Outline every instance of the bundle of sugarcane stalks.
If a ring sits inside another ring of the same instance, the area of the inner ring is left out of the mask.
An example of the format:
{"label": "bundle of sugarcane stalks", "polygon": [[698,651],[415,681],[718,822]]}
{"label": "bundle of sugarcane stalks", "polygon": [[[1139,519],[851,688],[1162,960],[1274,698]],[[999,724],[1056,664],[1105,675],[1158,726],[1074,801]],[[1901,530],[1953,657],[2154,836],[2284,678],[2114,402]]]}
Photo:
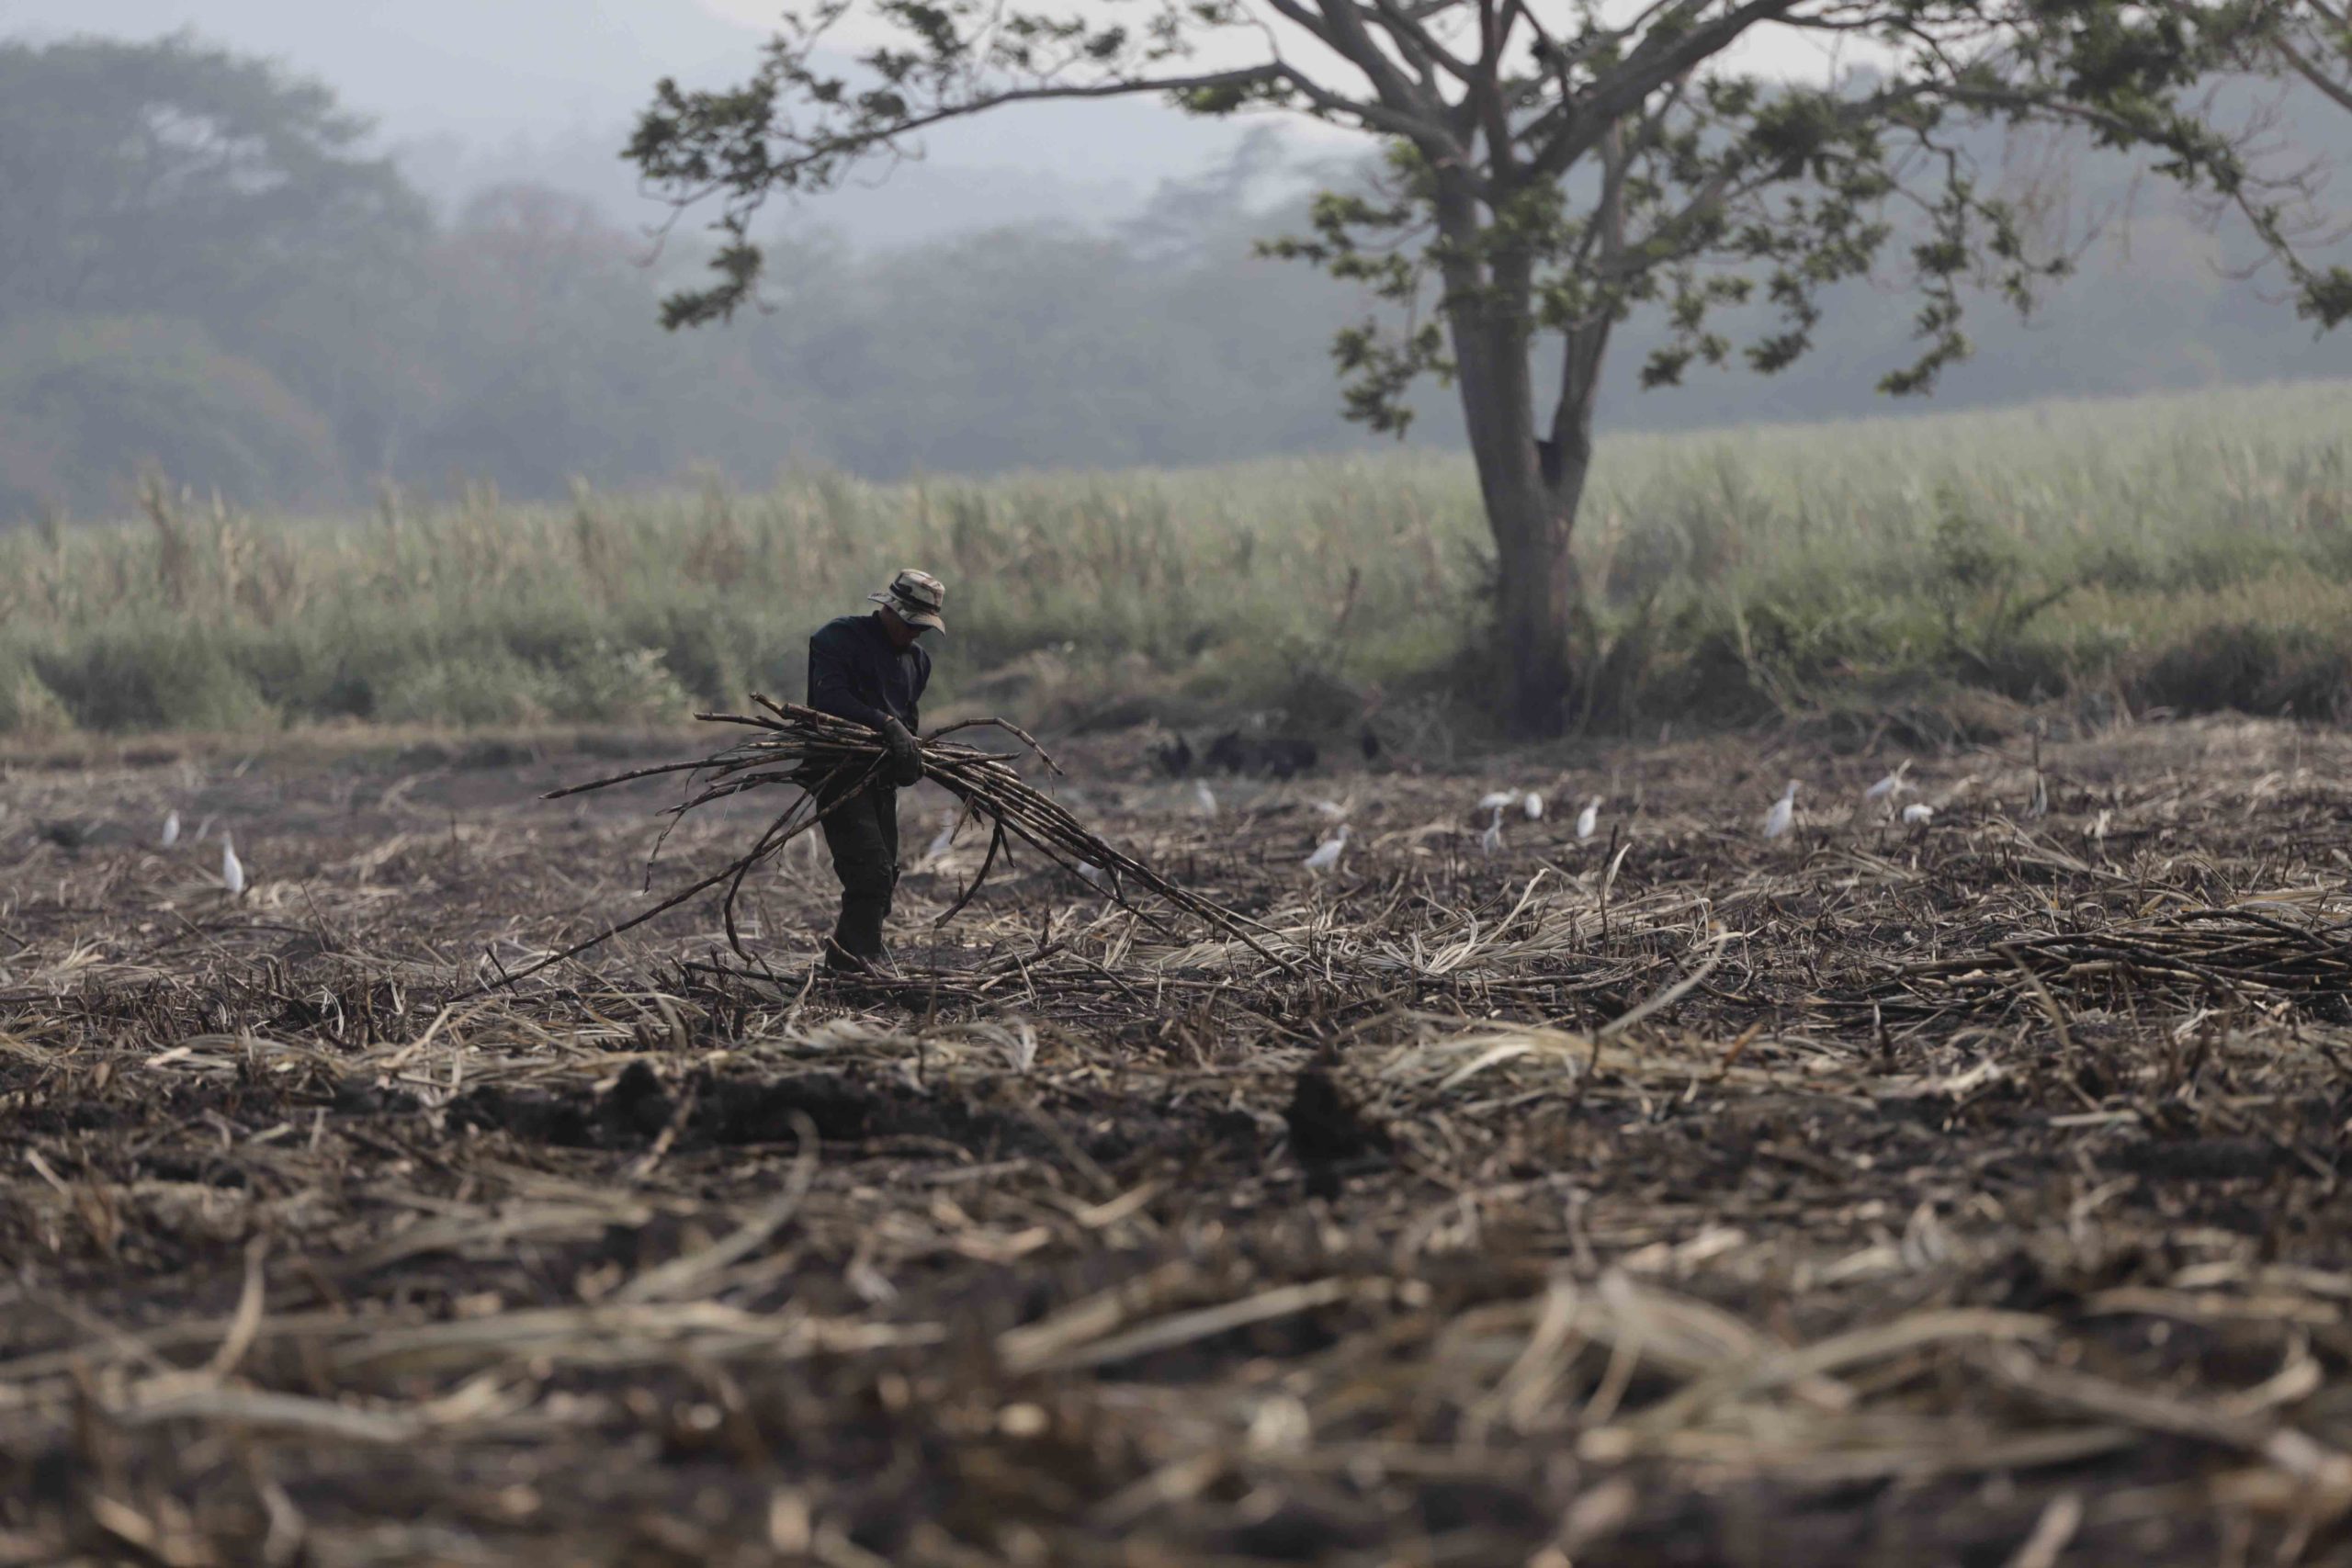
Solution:
{"label": "bundle of sugarcane stalks", "polygon": [[[782,785],[794,791],[791,804],[771,821],[743,855],[631,919],[500,980],[507,985],[565,961],[723,884],[723,921],[730,947],[749,961],[735,910],[747,876],[831,815],[869,790],[890,788],[888,747],[881,735],[854,721],[752,694],[759,714],[696,713],[700,722],[745,728],[756,732],[706,758],[639,768],[548,793],[550,801],[666,773],[689,775],[690,795],[666,813],[674,821],[691,811],[752,790]],[[1132,900],[1139,891],[1236,938],[1278,966],[1290,967],[1260,943],[1254,922],[1176,884],[1091,832],[1057,802],[1021,778],[1009,756],[945,739],[959,732],[992,728],[1013,737],[1050,772],[1061,772],[1036,739],[1006,720],[984,717],[948,726],[920,740],[924,776],[963,802],[966,821],[984,822],[991,833],[989,849],[974,882],[939,919],[943,925],[972,901],[1012,839],[1026,844],[1161,930],[1167,929],[1155,913]]]}

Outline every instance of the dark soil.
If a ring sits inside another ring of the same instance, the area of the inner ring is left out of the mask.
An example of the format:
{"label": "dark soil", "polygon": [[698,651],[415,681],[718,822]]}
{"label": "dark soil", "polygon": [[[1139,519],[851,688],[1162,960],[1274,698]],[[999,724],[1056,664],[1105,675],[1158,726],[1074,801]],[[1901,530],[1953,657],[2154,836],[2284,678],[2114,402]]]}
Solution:
{"label": "dark soil", "polygon": [[[807,975],[832,889],[797,847],[747,884],[748,958],[693,904],[508,994],[480,986],[636,910],[661,787],[548,805],[537,792],[603,763],[494,739],[343,763],[187,761],[0,775],[0,1562],[1099,1565],[2352,1562],[2352,1207],[2343,1192],[2352,1045],[2344,1030],[2352,743],[2323,730],[2203,723],[2044,749],[2045,818],[2025,760],[1973,750],[1914,759],[1935,823],[1909,830],[1854,810],[1892,758],[1813,755],[1768,739],[1492,761],[1476,776],[1416,772],[1410,759],[1284,784],[1219,776],[1215,821],[1134,736],[1073,747],[1073,809],[1157,864],[1281,931],[1294,969],[1182,947],[1019,852],[952,926],[929,930],[978,868],[978,843],[910,872],[893,936],[909,975],[852,990]],[[1473,802],[1499,778],[1566,803],[1604,793],[1607,831],[1514,818],[1488,858]],[[708,874],[766,817],[750,801],[676,829],[653,886]],[[151,848],[164,809],[233,825],[256,886],[233,902],[209,878],[211,847]],[[1750,823],[1790,775],[1809,781],[1796,841],[1764,846]],[[1356,829],[1335,875],[1305,874],[1328,796]],[[928,843],[943,804],[914,793],[905,839]]]}

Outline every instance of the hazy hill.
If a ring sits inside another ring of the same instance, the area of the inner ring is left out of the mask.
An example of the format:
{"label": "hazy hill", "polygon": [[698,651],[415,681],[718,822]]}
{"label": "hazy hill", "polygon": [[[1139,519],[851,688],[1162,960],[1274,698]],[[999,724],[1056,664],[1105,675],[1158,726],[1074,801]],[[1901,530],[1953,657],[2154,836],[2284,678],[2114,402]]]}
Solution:
{"label": "hazy hill", "polygon": [[[723,329],[664,335],[654,302],[693,261],[693,231],[650,267],[645,219],[607,153],[650,79],[663,71],[741,73],[753,57],[754,35],[672,0],[428,0],[338,14],[286,0],[204,0],[228,45],[294,62],[408,139],[401,171],[440,199],[423,203],[375,163],[376,141],[308,159],[284,201],[268,174],[221,175],[200,136],[185,150],[192,186],[154,180],[133,155],[145,127],[191,124],[172,83],[204,76],[259,118],[325,112],[305,89],[210,46],[27,46],[0,32],[0,519],[121,509],[142,466],[252,505],[348,506],[384,479],[435,488],[486,479],[514,496],[670,482],[701,471],[761,484],[787,463],[814,459],[875,477],[1049,467],[1187,466],[1361,446],[1369,438],[1341,422],[1327,352],[1335,329],[1365,314],[1363,298],[1301,267],[1254,259],[1253,241],[1301,228],[1307,159],[1296,144],[1251,143],[1136,106],[1062,108],[1084,134],[1008,146],[1023,128],[1008,119],[883,181],[767,217],[775,259],[764,308]],[[1871,389],[1907,357],[1914,299],[1859,283],[1828,296],[1814,352],[1780,378],[1695,371],[1685,388],[1644,393],[1634,384],[1657,321],[1636,320],[1613,350],[1600,423],[1611,432],[1794,420],[2352,373],[2352,332],[2326,339],[2229,269],[2245,252],[2202,231],[2172,190],[2113,160],[2075,159],[2070,206],[2108,219],[2104,237],[2030,323],[1980,297],[1968,328],[1979,352],[1948,373],[1932,403],[1891,404]],[[2352,116],[2310,104],[2287,127],[2309,152],[2352,163]],[[144,35],[187,19],[187,0],[115,0],[107,25]],[[1461,434],[1450,395],[1429,388],[1414,442],[1451,446]],[[62,0],[19,0],[0,20],[63,37],[72,17]],[[564,121],[613,116],[607,133]]]}

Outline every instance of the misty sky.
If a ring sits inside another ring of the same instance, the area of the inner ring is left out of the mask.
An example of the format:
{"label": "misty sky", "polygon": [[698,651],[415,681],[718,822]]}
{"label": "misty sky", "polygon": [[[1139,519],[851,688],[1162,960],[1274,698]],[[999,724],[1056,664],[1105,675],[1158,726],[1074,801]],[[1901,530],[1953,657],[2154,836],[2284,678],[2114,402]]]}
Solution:
{"label": "misty sky", "polygon": [[[140,40],[179,30],[278,61],[332,85],[350,105],[375,118],[416,182],[449,203],[483,186],[519,179],[592,194],[620,215],[650,216],[616,153],[653,81],[663,75],[716,85],[746,73],[783,0],[0,0],[0,34],[43,39],[89,33]],[[1248,127],[1193,119],[1154,101],[1024,107],[941,130],[927,139],[927,166],[897,171],[885,186],[829,196],[817,220],[863,240],[889,243],[1001,222],[1098,222],[1133,212],[1162,180],[1191,175],[1227,156]],[[1825,63],[1817,47],[1804,43],[1753,61],[1774,72],[1819,73]],[[1308,153],[1356,146],[1353,137],[1283,119],[1285,134]]]}
{"label": "misty sky", "polygon": [[[619,207],[633,192],[615,152],[658,76],[716,84],[745,73],[777,7],[771,0],[0,0],[0,33],[40,39],[83,34],[141,39],[185,29],[237,50],[273,57],[334,87],[351,106],[373,116],[426,189],[453,199],[470,186],[517,177],[586,190]],[[1096,220],[1136,207],[1163,178],[1185,176],[1220,158],[1242,131],[1193,119],[1150,102],[1026,108],[949,129],[930,139],[928,167],[895,174],[885,190],[848,190],[826,200],[823,220],[867,239],[894,240],[992,221]]]}

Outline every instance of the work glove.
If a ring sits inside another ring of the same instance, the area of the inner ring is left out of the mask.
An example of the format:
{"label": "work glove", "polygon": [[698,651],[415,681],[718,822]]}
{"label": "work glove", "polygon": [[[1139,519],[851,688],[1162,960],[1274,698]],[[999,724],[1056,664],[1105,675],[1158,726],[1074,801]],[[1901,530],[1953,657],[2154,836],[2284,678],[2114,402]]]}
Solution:
{"label": "work glove", "polygon": [[903,724],[895,718],[888,718],[882,729],[888,748],[893,783],[900,788],[910,787],[921,781],[925,772],[918,741]]}

